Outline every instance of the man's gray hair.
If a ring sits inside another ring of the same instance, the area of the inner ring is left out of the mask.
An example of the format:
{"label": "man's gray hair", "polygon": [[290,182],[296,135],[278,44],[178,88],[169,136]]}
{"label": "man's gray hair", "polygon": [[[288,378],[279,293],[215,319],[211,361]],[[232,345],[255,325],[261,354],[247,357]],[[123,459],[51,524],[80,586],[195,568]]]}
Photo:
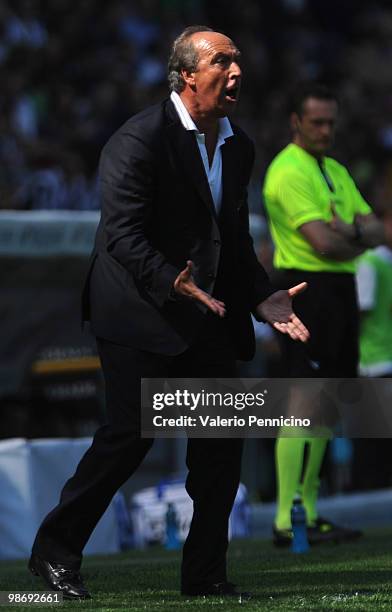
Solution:
{"label": "man's gray hair", "polygon": [[170,91],[175,91],[179,93],[185,89],[185,82],[181,74],[181,70],[185,70],[191,72],[195,71],[199,60],[199,56],[191,38],[194,33],[207,31],[212,32],[214,30],[207,26],[195,25],[186,28],[174,41],[168,63],[168,78]]}

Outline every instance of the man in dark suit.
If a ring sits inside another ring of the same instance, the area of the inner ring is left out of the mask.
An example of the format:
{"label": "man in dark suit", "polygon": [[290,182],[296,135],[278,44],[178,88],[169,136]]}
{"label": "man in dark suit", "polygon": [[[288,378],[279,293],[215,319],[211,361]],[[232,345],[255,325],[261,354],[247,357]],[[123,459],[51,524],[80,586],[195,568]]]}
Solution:
{"label": "man in dark suit", "polygon": [[[174,43],[169,65],[170,99],[141,112],[125,123],[104,146],[100,166],[102,213],[84,296],[84,312],[95,334],[104,375],[108,423],[98,430],[91,446],[62,492],[59,505],[45,518],[36,536],[29,570],[42,576],[50,588],[63,591],[66,598],[89,598],[79,573],[84,545],[117,489],[133,474],[154,441],[140,437],[140,378],[145,377],[235,377],[235,358],[251,359],[255,345],[250,312],[296,339],[307,341],[308,332],[292,311],[291,298],[305,288],[305,283],[286,291],[275,291],[257,260],[249,233],[246,189],[254,158],[253,143],[227,117],[237,103],[241,81],[238,50],[230,39],[205,27],[196,26],[186,29]],[[194,503],[194,515],[183,553],[181,588],[184,595],[236,595],[236,590],[226,577],[227,523],[239,482],[242,444],[238,439],[189,439],[187,454],[188,475],[186,488]]]}

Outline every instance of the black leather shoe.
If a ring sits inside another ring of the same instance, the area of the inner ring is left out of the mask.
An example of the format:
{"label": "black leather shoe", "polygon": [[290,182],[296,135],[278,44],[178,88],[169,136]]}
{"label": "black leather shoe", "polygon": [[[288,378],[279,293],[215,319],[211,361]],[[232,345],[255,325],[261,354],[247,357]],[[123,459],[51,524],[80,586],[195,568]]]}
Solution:
{"label": "black leather shoe", "polygon": [[352,529],[338,525],[324,518],[320,517],[315,521],[315,525],[307,528],[309,543],[312,545],[327,542],[332,542],[337,543],[355,541],[363,535],[361,531],[357,529]]}
{"label": "black leather shoe", "polygon": [[252,595],[248,592],[242,592],[238,591],[233,583],[227,582],[220,582],[218,583],[214,583],[202,588],[193,588],[183,589],[181,593],[185,596],[202,596],[206,597],[210,596],[225,597],[234,597],[239,599],[243,601],[251,599]]}
{"label": "black leather shoe", "polygon": [[64,599],[90,599],[91,596],[83,583],[80,573],[76,570],[66,565],[47,561],[35,554],[32,554],[28,564],[28,568],[33,575],[37,576],[41,576],[47,585],[51,590],[62,592]]}

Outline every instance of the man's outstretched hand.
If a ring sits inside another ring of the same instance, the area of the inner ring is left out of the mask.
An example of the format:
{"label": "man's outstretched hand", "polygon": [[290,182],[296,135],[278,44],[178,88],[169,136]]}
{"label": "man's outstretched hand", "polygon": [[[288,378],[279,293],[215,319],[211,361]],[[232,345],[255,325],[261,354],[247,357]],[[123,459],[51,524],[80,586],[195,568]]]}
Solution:
{"label": "man's outstretched hand", "polygon": [[174,282],[174,291],[181,296],[187,298],[199,301],[205,305],[214,313],[220,317],[224,317],[226,312],[226,308],[224,303],[214,298],[197,286],[194,281],[192,272],[193,270],[193,262],[189,260],[185,269],[180,272]]}
{"label": "man's outstretched hand", "polygon": [[[295,340],[300,340],[305,343],[309,338],[309,332],[300,320],[294,313],[292,307],[292,301],[294,297],[306,289],[307,283],[304,282],[287,290],[277,291],[257,306],[258,314],[279,331],[288,335]],[[226,308],[224,303],[214,298],[200,288],[195,284],[192,272],[193,270],[193,262],[188,260],[185,269],[181,271],[175,280],[174,285],[174,291],[180,296],[190,299],[196,300],[204,304],[217,316],[224,317],[226,312]]]}
{"label": "man's outstretched hand", "polygon": [[295,314],[292,307],[292,301],[295,296],[304,291],[307,287],[307,283],[303,282],[287,290],[281,290],[274,293],[257,306],[257,310],[261,317],[262,317],[275,328],[282,333],[287,334],[294,340],[298,340],[305,342],[309,339],[310,335],[308,330],[301,321]]}

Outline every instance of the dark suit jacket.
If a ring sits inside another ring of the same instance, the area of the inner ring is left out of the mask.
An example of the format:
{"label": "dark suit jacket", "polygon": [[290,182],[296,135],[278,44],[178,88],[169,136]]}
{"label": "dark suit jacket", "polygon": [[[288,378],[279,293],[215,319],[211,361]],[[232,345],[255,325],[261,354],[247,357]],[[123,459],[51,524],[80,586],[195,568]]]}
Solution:
{"label": "dark suit jacket", "polygon": [[96,335],[113,342],[152,352],[175,356],[185,350],[196,338],[205,318],[206,309],[198,303],[170,297],[174,280],[190,258],[195,264],[194,279],[199,287],[225,300],[227,308],[227,324],[236,346],[238,359],[250,359],[254,351],[254,335],[249,312],[275,290],[255,255],[248,225],[247,186],[254,159],[254,146],[243,131],[233,125],[234,135],[222,146],[223,192],[221,213],[217,216],[194,133],[185,130],[171,101],[167,100],[132,117],[111,138],[103,149],[100,164],[101,217],[83,298],[83,319],[90,319],[92,330]]}

